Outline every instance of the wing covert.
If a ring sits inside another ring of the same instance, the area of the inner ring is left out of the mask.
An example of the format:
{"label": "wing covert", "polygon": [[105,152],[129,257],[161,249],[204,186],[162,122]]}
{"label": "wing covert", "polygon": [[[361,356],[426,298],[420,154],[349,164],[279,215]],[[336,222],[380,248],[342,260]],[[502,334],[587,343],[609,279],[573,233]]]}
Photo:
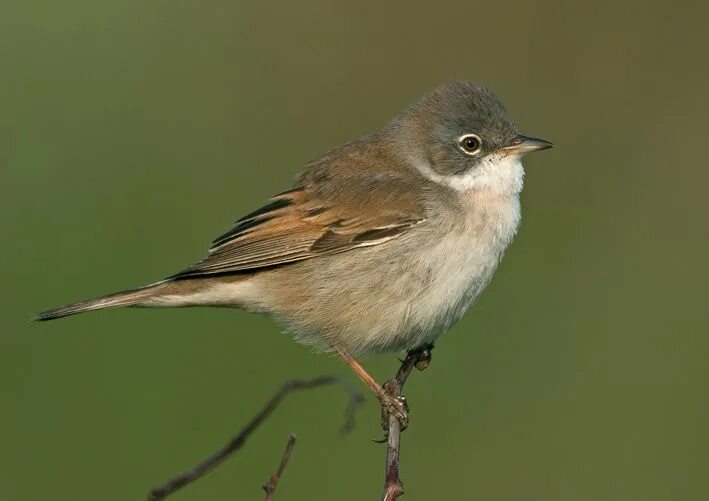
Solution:
{"label": "wing covert", "polygon": [[[319,192],[311,186],[301,186],[276,195],[264,206],[238,220],[233,228],[214,240],[207,256],[202,261],[168,278],[173,279],[201,277],[219,274],[248,272],[269,268],[333,253],[343,252],[366,246],[377,245],[396,238],[424,219],[420,205],[412,202],[411,192],[397,184],[383,183],[389,185],[367,190],[359,196],[340,190],[331,190],[326,193]],[[387,194],[383,198],[375,192],[382,190]]]}

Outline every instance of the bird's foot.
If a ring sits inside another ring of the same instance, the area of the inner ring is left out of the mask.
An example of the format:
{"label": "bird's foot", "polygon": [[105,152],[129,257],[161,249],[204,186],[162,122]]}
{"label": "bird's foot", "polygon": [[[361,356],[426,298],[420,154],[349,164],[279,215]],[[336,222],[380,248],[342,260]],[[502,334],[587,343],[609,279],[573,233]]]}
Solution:
{"label": "bird's foot", "polygon": [[383,387],[384,391],[379,397],[382,410],[381,420],[383,429],[388,431],[389,427],[389,418],[392,416],[398,420],[402,431],[406,429],[409,420],[408,416],[409,410],[407,402],[405,397],[396,394],[395,390],[396,386],[396,382],[392,380],[385,383]]}
{"label": "bird's foot", "polygon": [[432,353],[433,345],[428,345],[416,351],[418,356],[415,366],[420,372],[426,369],[430,363],[432,359]]}

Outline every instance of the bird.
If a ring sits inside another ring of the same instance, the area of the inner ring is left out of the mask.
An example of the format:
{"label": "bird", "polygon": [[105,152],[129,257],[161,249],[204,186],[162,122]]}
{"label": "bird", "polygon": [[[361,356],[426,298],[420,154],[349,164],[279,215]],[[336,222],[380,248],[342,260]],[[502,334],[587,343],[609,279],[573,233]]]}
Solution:
{"label": "bird", "polygon": [[204,259],[158,282],[38,313],[37,320],[45,321],[94,310],[121,307],[183,307],[210,306],[231,307],[272,316],[298,341],[340,356],[372,390],[389,411],[405,422],[406,411],[401,399],[388,393],[365,370],[356,358],[367,354],[428,348],[466,312],[490,282],[505,251],[517,232],[521,217],[520,196],[524,180],[523,155],[553,147],[549,141],[522,135],[504,105],[488,87],[464,81],[446,82],[401,111],[381,129],[344,144],[307,163],[290,188],[272,197],[265,205],[239,219],[230,230],[215,239]]}

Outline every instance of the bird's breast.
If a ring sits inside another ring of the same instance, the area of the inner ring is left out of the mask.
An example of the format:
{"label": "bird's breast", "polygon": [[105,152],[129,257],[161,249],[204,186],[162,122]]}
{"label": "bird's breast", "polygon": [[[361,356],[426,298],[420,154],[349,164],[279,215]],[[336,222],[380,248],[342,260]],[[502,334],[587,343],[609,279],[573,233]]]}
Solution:
{"label": "bird's breast", "polygon": [[419,265],[427,270],[428,282],[415,299],[411,309],[413,323],[426,326],[423,331],[434,337],[446,330],[462,316],[489,283],[506,248],[514,236],[520,221],[520,207],[518,196],[496,196],[481,194],[474,195],[465,204],[463,213],[451,216],[449,221],[439,224],[444,229],[434,243],[420,254]]}

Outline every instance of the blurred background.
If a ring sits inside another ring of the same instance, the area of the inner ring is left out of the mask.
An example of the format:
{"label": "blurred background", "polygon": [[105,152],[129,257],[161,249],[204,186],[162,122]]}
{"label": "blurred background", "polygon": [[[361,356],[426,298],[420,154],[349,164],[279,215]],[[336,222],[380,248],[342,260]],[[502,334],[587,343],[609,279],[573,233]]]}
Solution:
{"label": "blurred background", "polygon": [[[493,282],[474,309],[438,343],[430,369],[413,375],[406,389],[413,421],[403,437],[402,475],[408,500],[454,498],[477,500],[709,500],[709,322],[707,316],[708,205],[707,200],[707,3],[620,0],[612,2],[326,2],[188,1],[4,0],[0,5],[0,274],[0,500],[142,500],[149,489],[213,451],[243,425],[285,378],[337,373],[356,381],[341,362],[293,343],[271,319],[220,309],[107,311],[44,324],[27,323],[39,310],[159,279],[202,257],[210,240],[274,193],[286,189],[303,163],[350,139],[378,128],[399,110],[448,78],[482,82],[497,91],[525,133],[554,141],[558,148],[528,158],[523,225]],[[227,465],[173,497],[182,500],[261,499],[260,487],[275,469],[289,431],[300,439],[276,497],[291,500],[378,500],[383,482],[384,448],[368,439],[381,437],[377,403],[369,397],[353,434],[338,438],[346,397],[334,387],[293,396]],[[394,353],[363,361],[381,381],[391,377],[399,363]]]}

